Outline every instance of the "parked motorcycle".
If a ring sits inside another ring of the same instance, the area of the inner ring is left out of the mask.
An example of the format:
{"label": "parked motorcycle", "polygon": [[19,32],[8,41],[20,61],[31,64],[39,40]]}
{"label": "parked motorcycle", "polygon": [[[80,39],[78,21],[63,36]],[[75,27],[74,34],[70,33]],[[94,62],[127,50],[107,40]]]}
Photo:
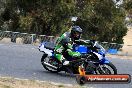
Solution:
{"label": "parked motorcycle", "polygon": [[74,74],[78,74],[81,73],[82,68],[84,70],[86,74],[117,74],[117,70],[115,66],[108,60],[107,60],[105,56],[106,52],[104,48],[96,41],[89,41],[87,42],[91,42],[91,46],[82,45],[78,45],[80,44],[78,43],[73,46],[73,51],[82,53],[80,58],[76,58],[69,56],[67,52],[64,52],[63,55],[66,59],[70,61],[70,65],[66,66],[63,66],[62,63],[59,62],[57,58],[54,57],[54,44],[49,42],[45,42],[41,43],[41,44],[38,49],[39,49],[39,51],[44,53],[41,59],[41,62],[44,68],[49,71],[52,72],[57,72],[64,71],[68,73]]}

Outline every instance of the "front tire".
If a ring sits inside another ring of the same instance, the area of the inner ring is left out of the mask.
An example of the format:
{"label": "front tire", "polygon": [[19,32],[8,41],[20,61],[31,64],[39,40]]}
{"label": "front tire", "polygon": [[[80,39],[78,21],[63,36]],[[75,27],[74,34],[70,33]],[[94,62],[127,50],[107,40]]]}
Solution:
{"label": "front tire", "polygon": [[110,62],[111,63],[107,63],[100,65],[99,66],[96,70],[96,74],[117,74],[117,70],[115,66]]}

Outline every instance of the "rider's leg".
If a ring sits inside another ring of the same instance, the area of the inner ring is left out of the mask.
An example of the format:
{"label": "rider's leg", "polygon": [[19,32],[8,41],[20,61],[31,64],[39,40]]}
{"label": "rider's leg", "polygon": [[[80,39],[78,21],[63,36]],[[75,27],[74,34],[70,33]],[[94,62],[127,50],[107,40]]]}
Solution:
{"label": "rider's leg", "polygon": [[55,54],[55,56],[61,63],[64,58],[63,55],[59,54]]}
{"label": "rider's leg", "polygon": [[69,63],[69,61],[68,61],[64,58],[62,54],[55,54],[55,57],[64,65],[68,65]]}

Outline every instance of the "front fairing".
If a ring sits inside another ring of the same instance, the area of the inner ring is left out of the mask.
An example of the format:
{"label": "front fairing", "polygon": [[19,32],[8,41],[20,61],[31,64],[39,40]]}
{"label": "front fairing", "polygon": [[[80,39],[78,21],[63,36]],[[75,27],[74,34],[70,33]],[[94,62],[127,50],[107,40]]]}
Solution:
{"label": "front fairing", "polygon": [[105,64],[110,63],[110,62],[105,56],[104,58],[100,60],[100,64]]}
{"label": "front fairing", "polygon": [[93,46],[94,48],[95,46],[98,50],[98,53],[104,56],[105,56],[106,52],[106,50],[97,42],[95,42]]}

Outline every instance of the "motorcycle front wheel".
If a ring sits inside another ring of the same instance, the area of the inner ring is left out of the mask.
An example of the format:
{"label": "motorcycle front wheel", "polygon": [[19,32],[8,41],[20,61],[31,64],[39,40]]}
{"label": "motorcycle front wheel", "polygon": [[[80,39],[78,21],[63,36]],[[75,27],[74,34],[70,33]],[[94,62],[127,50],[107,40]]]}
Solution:
{"label": "motorcycle front wheel", "polygon": [[95,72],[97,74],[117,74],[117,70],[115,66],[110,62],[111,63],[108,63],[102,64],[98,66]]}

